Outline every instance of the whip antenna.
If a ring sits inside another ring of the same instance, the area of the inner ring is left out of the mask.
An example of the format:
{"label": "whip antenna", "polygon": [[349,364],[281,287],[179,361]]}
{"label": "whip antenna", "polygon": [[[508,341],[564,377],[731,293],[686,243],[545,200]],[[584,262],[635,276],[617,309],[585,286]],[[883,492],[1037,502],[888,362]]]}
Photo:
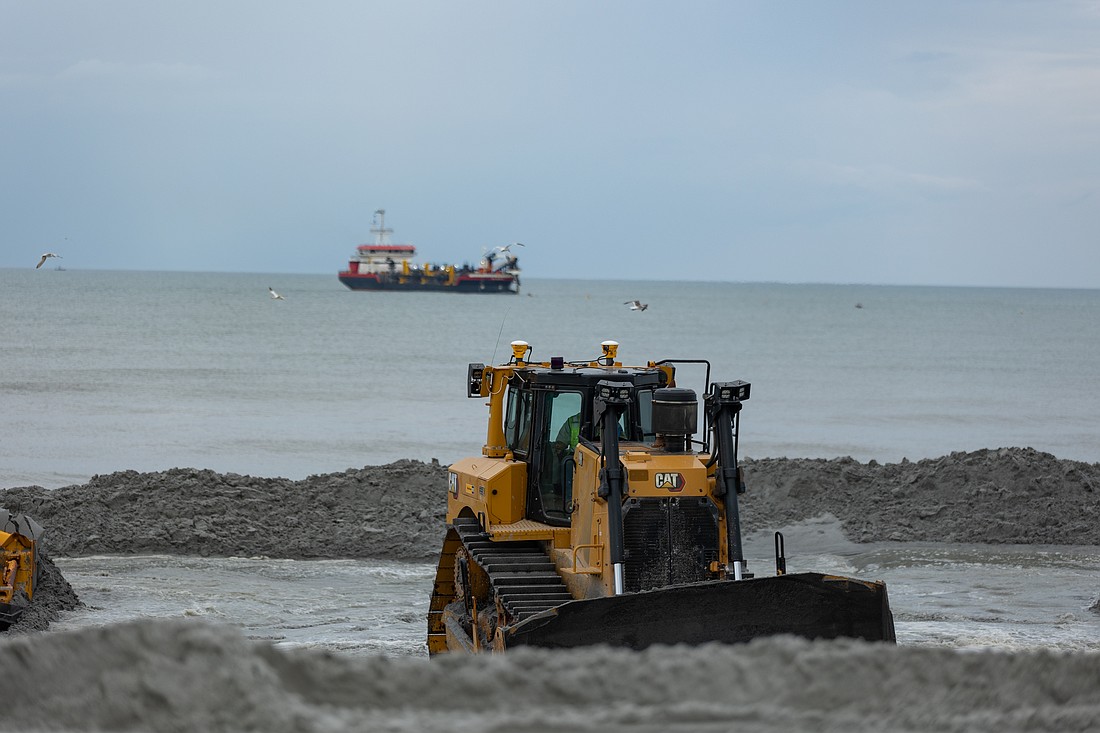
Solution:
{"label": "whip antenna", "polygon": [[496,343],[494,347],[493,355],[490,364],[496,364],[495,357],[496,351],[499,345],[500,338],[505,324],[507,315],[507,311],[505,311],[500,329],[498,332],[498,335]]}

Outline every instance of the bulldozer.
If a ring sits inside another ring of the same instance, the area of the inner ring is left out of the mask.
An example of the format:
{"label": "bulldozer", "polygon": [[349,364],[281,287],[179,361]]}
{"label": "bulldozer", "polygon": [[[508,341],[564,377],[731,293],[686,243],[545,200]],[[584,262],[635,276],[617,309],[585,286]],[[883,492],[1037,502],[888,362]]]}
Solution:
{"label": "bulldozer", "polygon": [[39,580],[40,571],[38,543],[44,532],[43,528],[31,518],[23,514],[13,514],[5,509],[0,509],[0,631],[5,631],[20,618],[33,599],[35,587]]}
{"label": "bulldozer", "polygon": [[[513,341],[509,361],[496,367],[474,362],[467,369],[467,397],[488,399],[488,426],[482,454],[449,465],[446,527],[427,618],[428,654],[498,652],[522,646],[562,648],[602,644],[639,650],[655,644],[736,643],[767,635],[791,634],[813,639],[852,638],[895,643],[893,620],[885,583],[814,572],[787,573],[783,534],[774,532],[775,572],[758,577],[749,570],[744,551],[738,500],[747,489],[738,455],[741,410],[752,390],[748,381],[711,381],[711,365],[706,359],[665,359],[628,367],[617,361],[619,343],[604,340],[597,358],[573,361],[557,356],[536,363],[527,341]],[[677,367],[705,372],[701,402],[694,389],[676,385]]]}

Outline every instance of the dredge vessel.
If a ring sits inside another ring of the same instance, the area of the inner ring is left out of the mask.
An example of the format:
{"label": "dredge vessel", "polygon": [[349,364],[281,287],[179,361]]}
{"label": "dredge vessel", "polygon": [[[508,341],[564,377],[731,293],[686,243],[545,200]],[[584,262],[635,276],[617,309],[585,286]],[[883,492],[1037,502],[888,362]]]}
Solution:
{"label": "dredge vessel", "polygon": [[[462,459],[449,467],[446,530],[426,623],[428,653],[501,651],[518,646],[563,647],[603,644],[639,649],[655,644],[738,642],[769,634],[793,634],[810,638],[850,637],[894,643],[895,633],[885,583],[811,572],[787,573],[782,534],[775,532],[775,574],[757,577],[748,570],[743,550],[738,497],[746,488],[737,458],[741,408],[751,392],[745,381],[711,382],[709,361],[696,359],[650,361],[644,366],[625,366],[617,360],[618,343],[606,340],[597,359],[531,361],[531,346],[516,340],[508,363],[498,366],[468,365],[467,396],[488,399],[488,436],[481,456]],[[706,365],[701,432],[697,393],[675,384],[676,367],[681,364]]]}
{"label": "dredge vessel", "polygon": [[375,212],[375,222],[370,231],[375,235],[375,243],[359,245],[349,260],[348,268],[338,273],[339,281],[351,290],[434,291],[470,293],[518,293],[520,285],[518,256],[511,248],[524,246],[518,243],[497,247],[485,253],[476,265],[465,263],[461,265],[451,264],[416,263],[416,248],[409,244],[393,244],[388,239],[393,230],[385,227],[385,209],[380,209]]}

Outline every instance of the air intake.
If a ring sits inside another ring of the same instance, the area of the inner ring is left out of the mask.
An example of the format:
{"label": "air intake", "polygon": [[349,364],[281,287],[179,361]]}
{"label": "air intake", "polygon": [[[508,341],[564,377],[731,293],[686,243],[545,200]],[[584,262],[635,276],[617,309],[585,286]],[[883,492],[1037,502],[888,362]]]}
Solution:
{"label": "air intake", "polygon": [[688,436],[697,433],[698,405],[696,393],[692,389],[668,387],[655,390],[653,396],[653,431],[657,437],[657,446],[669,452],[683,452],[687,450]]}

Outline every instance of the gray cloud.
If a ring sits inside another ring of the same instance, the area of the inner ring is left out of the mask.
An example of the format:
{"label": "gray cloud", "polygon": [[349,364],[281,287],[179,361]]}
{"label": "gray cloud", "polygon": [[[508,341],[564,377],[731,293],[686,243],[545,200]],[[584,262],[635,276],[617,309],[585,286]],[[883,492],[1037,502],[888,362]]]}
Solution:
{"label": "gray cloud", "polygon": [[58,73],[57,78],[64,81],[85,82],[98,79],[132,81],[151,84],[172,83],[190,83],[210,79],[213,75],[210,70],[200,65],[154,61],[139,63],[123,63],[106,61],[99,59],[84,59],[72,64]]}
{"label": "gray cloud", "polygon": [[[1100,18],[1089,3],[978,2],[907,7],[855,0],[825,4],[697,2],[676,9],[655,2],[453,3],[430,0],[390,3],[330,2],[311,7],[281,0],[225,4],[112,0],[93,4],[62,1],[10,6],[0,35],[0,132],[6,141],[0,196],[7,204],[0,266],[21,267],[42,242],[70,236],[68,267],[271,270],[335,273],[353,246],[368,237],[370,211],[385,207],[398,233],[434,259],[474,257],[487,245],[523,240],[529,276],[571,277],[582,259],[586,276],[699,279],[732,272],[748,280],[1100,286],[1100,255],[1091,244],[1100,216],[1089,203],[1100,183],[1100,54],[1094,49]],[[1002,254],[1039,246],[1045,254],[1041,272],[1016,255],[991,268]],[[669,248],[691,242],[693,261],[667,257]],[[935,262],[940,250],[954,253],[952,269]]]}

